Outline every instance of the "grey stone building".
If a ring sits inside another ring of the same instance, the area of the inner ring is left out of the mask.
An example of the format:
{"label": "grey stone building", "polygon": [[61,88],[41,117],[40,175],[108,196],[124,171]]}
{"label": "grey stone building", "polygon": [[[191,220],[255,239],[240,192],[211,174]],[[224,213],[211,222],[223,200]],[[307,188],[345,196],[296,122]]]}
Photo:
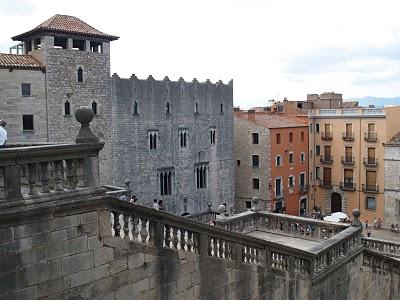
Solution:
{"label": "grey stone building", "polygon": [[400,134],[396,134],[388,143],[384,144],[385,151],[384,158],[384,174],[385,192],[384,217],[386,225],[390,226],[392,224],[400,224],[400,172],[399,174],[400,166]]}
{"label": "grey stone building", "polygon": [[122,184],[127,178],[132,183],[131,188],[142,204],[151,205],[154,199],[162,200],[167,210],[177,214],[198,212],[206,209],[209,201],[215,206],[225,202],[229,208],[233,206],[233,85],[220,82],[213,84],[209,81],[202,83],[195,81],[188,83],[181,79],[176,83],[167,78],[162,81],[156,81],[151,76],[146,80],[140,80],[133,76],[129,79],[122,79],[115,75],[110,79],[110,42],[119,37],[101,32],[76,17],[61,15],[56,15],[29,31],[12,38],[20,43],[21,55],[0,54],[0,117],[8,121],[9,142],[73,142],[77,128],[72,119],[75,109],[81,106],[91,106],[95,113],[92,130],[106,145],[100,156],[101,180],[104,184]]}

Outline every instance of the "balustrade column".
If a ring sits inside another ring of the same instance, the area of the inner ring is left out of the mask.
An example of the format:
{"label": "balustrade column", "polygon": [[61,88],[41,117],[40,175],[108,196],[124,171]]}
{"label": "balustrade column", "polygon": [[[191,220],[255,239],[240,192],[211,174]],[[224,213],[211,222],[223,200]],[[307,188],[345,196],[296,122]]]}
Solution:
{"label": "balustrade column", "polygon": [[54,161],[54,168],[55,168],[54,172],[55,172],[54,176],[55,186],[54,190],[57,191],[63,191],[63,184],[62,165],[62,161]]}
{"label": "balustrade column", "polygon": [[41,192],[44,193],[48,193],[50,192],[49,185],[48,172],[49,162],[42,162],[40,163],[41,177],[40,175],[41,181]]}
{"label": "balustrade column", "polygon": [[74,163],[72,159],[67,159],[66,162],[66,181],[67,189],[72,190],[76,189],[75,188],[75,176]]}
{"label": "balustrade column", "polygon": [[36,163],[29,163],[28,165],[29,175],[28,180],[29,186],[29,190],[28,195],[34,196],[38,195],[38,192],[36,188]]}
{"label": "balustrade column", "polygon": [[76,173],[77,171],[77,187],[81,188],[85,187],[84,172],[85,162],[84,158],[80,158],[76,160],[77,164]]}

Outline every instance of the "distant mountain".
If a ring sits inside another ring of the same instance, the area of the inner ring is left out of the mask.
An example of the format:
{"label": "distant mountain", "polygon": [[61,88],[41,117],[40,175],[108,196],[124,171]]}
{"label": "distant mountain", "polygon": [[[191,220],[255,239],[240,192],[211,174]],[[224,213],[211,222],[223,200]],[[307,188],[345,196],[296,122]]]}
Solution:
{"label": "distant mountain", "polygon": [[348,100],[354,101],[358,101],[359,105],[362,106],[366,106],[373,105],[376,107],[382,107],[388,105],[400,105],[400,96],[394,97],[393,98],[377,97],[366,96],[366,97],[359,98],[347,99]]}

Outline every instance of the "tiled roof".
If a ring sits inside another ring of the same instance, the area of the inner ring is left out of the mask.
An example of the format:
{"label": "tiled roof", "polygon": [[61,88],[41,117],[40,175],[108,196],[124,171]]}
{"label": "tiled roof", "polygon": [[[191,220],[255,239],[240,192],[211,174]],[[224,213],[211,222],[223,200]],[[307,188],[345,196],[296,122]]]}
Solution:
{"label": "tiled roof", "polygon": [[56,14],[48,20],[37,26],[33,29],[29,31],[19,35],[13,37],[12,40],[21,40],[25,37],[40,32],[46,31],[62,33],[72,33],[81,35],[88,36],[103,38],[110,40],[115,40],[120,37],[109,35],[98,30],[94,28],[78,18],[73,16],[62,15]]}
{"label": "tiled roof", "polygon": [[397,133],[396,135],[392,137],[392,139],[386,144],[393,145],[400,145],[400,133]]}
{"label": "tiled roof", "polygon": [[32,56],[30,55],[4,54],[0,53],[0,68],[13,68],[34,69],[39,69],[43,68],[43,65]]}
{"label": "tiled roof", "polygon": [[[301,127],[306,127],[308,126],[306,118],[302,118],[290,117],[274,114],[264,114],[266,113],[258,114],[257,113],[253,116],[255,116],[255,121],[252,121],[262,126],[269,128],[280,128]],[[248,118],[247,114],[238,116],[237,117],[244,119],[248,119]]]}

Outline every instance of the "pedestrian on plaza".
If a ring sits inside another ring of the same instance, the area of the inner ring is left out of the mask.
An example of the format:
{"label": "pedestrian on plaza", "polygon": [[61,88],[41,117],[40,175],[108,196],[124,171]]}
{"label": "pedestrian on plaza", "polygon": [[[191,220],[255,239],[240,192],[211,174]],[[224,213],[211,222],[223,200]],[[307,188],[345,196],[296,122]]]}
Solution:
{"label": "pedestrian on plaza", "polygon": [[160,208],[158,204],[158,201],[159,200],[155,199],[154,198],[153,209],[158,210],[160,210]]}
{"label": "pedestrian on plaza", "polygon": [[367,219],[365,222],[365,229],[367,230],[369,228],[368,221]]}
{"label": "pedestrian on plaza", "polygon": [[159,210],[164,211],[164,208],[163,201],[161,200],[158,201]]}
{"label": "pedestrian on plaza", "polygon": [[372,228],[368,227],[367,232],[367,236],[370,237],[371,237],[371,229]]}
{"label": "pedestrian on plaza", "polygon": [[376,217],[375,216],[373,220],[374,226],[374,228],[377,228],[377,221],[378,221]]}
{"label": "pedestrian on plaza", "polygon": [[0,122],[0,148],[4,148],[6,144],[7,140],[7,132],[5,128],[6,124],[6,121],[1,119]]}

